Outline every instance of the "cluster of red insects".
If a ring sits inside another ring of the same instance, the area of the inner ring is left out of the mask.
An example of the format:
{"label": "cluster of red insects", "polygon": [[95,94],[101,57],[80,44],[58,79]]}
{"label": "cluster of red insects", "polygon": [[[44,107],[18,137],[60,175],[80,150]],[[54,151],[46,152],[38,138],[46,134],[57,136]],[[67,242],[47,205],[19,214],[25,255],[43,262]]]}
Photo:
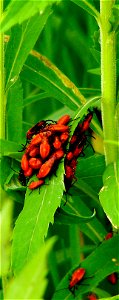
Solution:
{"label": "cluster of red insects", "polygon": [[36,125],[29,129],[26,135],[27,141],[26,140],[25,152],[22,157],[21,162],[21,169],[19,175],[19,179],[23,185],[26,185],[27,179],[29,179],[32,175],[36,174],[38,180],[34,181],[29,184],[29,189],[33,190],[39,187],[44,184],[44,179],[55,171],[58,165],[60,160],[66,155],[65,160],[65,183],[66,191],[68,191],[70,187],[75,176],[76,165],[77,163],[77,159],[83,151],[85,145],[87,140],[85,133],[89,128],[91,120],[93,116],[92,112],[89,112],[82,123],[78,123],[73,135],[70,140],[69,145],[69,149],[70,150],[66,151],[66,147],[68,142],[70,128],[69,123],[71,120],[69,115],[65,115],[60,118],[57,122],[54,121],[55,125],[53,122],[49,123],[50,120],[45,121],[43,120],[37,123]]}

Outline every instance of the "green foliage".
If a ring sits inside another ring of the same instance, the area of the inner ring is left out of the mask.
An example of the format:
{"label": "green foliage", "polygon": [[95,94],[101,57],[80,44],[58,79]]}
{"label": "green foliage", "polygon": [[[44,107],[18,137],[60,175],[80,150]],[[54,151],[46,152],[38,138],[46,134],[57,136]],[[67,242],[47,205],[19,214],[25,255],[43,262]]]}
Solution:
{"label": "green foliage", "polygon": [[[79,294],[77,291],[75,294],[75,298],[81,300],[82,298],[82,294],[89,292],[95,288],[99,283],[101,281],[108,275],[114,271],[118,271],[117,261],[118,259],[118,250],[116,246],[119,241],[119,237],[117,236],[116,236],[106,242],[104,242],[93,252],[79,265],[81,267],[86,269],[86,272],[84,282],[85,285],[79,285]],[[68,289],[66,289],[68,290],[62,289],[69,285],[68,284],[68,277],[72,274],[72,270],[70,270],[63,280],[61,282],[57,288],[57,290],[52,299],[52,300],[63,299],[74,299],[74,297]],[[104,254],[105,252],[107,255],[106,260]],[[74,266],[75,270],[78,266]],[[112,261],[114,257],[115,261],[116,262]],[[96,264],[94,264],[94,261],[96,261]]]}
{"label": "green foliage", "polygon": [[110,164],[106,169],[103,176],[103,181],[104,185],[101,190],[100,193],[100,200],[103,208],[109,219],[115,228],[118,228],[119,226],[119,218],[118,203],[119,205],[118,190],[119,180],[118,176],[119,172],[119,161],[118,161],[113,164]]}
{"label": "green foliage", "polygon": [[[1,32],[5,32],[5,48],[1,42],[0,57],[4,56],[5,70],[1,82],[1,95],[3,112],[1,125],[1,129],[7,133],[1,135],[1,166],[2,208],[1,217],[2,233],[1,237],[2,251],[2,284],[0,288],[0,299],[44,299],[53,300],[74,299],[74,295],[69,290],[69,277],[75,269],[81,266],[86,270],[85,276],[75,292],[75,299],[86,300],[91,291],[103,300],[118,300],[118,279],[116,285],[111,285],[106,277],[113,272],[118,272],[118,263],[119,259],[117,245],[119,241],[118,231],[119,227],[118,197],[119,193],[117,154],[119,150],[118,133],[119,122],[118,87],[115,80],[117,74],[118,83],[118,68],[119,54],[117,43],[104,71],[101,64],[103,60],[102,35],[107,36],[112,44],[118,37],[118,1],[112,1],[82,0],[60,1],[51,0],[45,1],[41,0],[33,1],[4,0],[5,9],[1,19],[0,28]],[[87,140],[83,155],[79,157],[76,169],[76,179],[68,193],[65,193],[64,178],[64,160],[60,162],[56,173],[46,179],[42,187],[31,192],[28,186],[30,182],[37,179],[34,174],[25,188],[19,181],[20,160],[24,152],[21,152],[22,144],[26,144],[26,132],[34,124],[43,119],[56,120],[64,114],[69,114],[71,118],[70,127],[70,136],[72,135],[78,123],[82,121],[88,110],[93,111],[93,118],[90,125],[91,131],[86,134]],[[112,79],[112,90],[107,82],[106,88],[102,88],[106,76]],[[107,232],[113,232],[113,238],[105,240]],[[91,147],[92,139],[97,146],[95,152]],[[98,4],[105,5],[100,13]],[[58,236],[53,249],[54,239],[50,236]],[[105,98],[110,101],[108,106],[105,102]],[[109,160],[109,153],[115,159]],[[107,27],[103,23],[106,17]],[[108,125],[108,114],[111,121]],[[103,91],[105,96],[101,102]],[[99,138],[102,146],[100,151]],[[117,73],[115,66],[117,60]],[[104,8],[106,12],[103,18]],[[112,68],[108,69],[111,63]]]}
{"label": "green foliage", "polygon": [[[51,223],[53,224],[54,219],[53,217],[56,210],[59,207],[63,193],[64,187],[63,179],[64,169],[63,170],[63,163],[58,170],[57,176],[52,176],[51,181],[47,181],[46,185],[42,186],[39,194],[39,189],[32,192],[28,189],[26,193],[25,202],[24,207],[20,215],[17,220],[15,228],[13,234],[12,260],[12,267],[15,274],[16,274],[22,269],[26,262],[30,260],[33,255],[42,245],[45,237],[46,237],[49,225]],[[36,180],[35,175],[31,180]],[[20,244],[22,239],[22,245]],[[55,199],[53,198],[55,194]],[[37,203],[36,201],[37,198]]]}
{"label": "green foliage", "polygon": [[[6,292],[5,299],[35,299],[37,298],[42,299],[44,292],[46,288],[47,282],[46,276],[48,272],[48,269],[46,263],[46,258],[54,243],[54,239],[50,239],[52,240],[47,241],[47,243],[40,248],[36,255],[34,255],[30,262],[25,265],[25,266],[19,274],[9,285]],[[37,284],[39,280],[40,284]]]}

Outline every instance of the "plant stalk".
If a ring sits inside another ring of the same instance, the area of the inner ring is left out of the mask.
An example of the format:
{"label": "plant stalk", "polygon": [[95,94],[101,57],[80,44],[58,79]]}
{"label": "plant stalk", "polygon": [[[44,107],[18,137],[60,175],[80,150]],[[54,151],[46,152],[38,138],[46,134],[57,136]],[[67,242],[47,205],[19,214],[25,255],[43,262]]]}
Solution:
{"label": "plant stalk", "polygon": [[[104,140],[109,140],[116,141],[115,115],[116,99],[116,39],[115,32],[111,30],[111,26],[110,19],[112,11],[113,4],[115,3],[115,0],[110,0],[106,1],[104,0],[100,0],[100,12],[101,22],[100,26],[101,40],[101,79],[102,101],[102,118],[103,122]],[[117,149],[116,145],[112,144],[105,144],[104,147],[106,164],[108,165],[109,163],[114,162],[117,158]]]}
{"label": "plant stalk", "polygon": [[[5,104],[4,87],[4,34],[2,33],[0,33],[0,113],[1,117],[0,130],[0,138],[4,139],[5,137]],[[1,0],[0,3],[0,19],[2,18],[3,10],[3,0]]]}

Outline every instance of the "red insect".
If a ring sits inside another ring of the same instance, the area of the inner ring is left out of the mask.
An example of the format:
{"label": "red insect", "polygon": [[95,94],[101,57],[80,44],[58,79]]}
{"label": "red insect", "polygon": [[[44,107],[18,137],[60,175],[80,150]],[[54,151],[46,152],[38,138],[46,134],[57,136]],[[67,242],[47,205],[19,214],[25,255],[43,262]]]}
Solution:
{"label": "red insect", "polygon": [[83,122],[83,123],[78,125],[81,132],[82,133],[88,130],[90,125],[91,119],[92,121],[93,113],[91,112],[89,112],[86,116]]}
{"label": "red insect", "polygon": [[72,153],[71,151],[67,153],[66,158],[69,162],[73,157],[73,151]]}
{"label": "red insect", "polygon": [[35,156],[39,155],[39,147],[36,147],[32,146],[32,150],[30,150],[29,155],[31,157],[37,157]]}
{"label": "red insect", "polygon": [[69,132],[65,131],[67,132],[63,132],[60,136],[60,139],[62,143],[64,143],[68,140],[69,136]]}
{"label": "red insect", "polygon": [[33,190],[39,187],[44,184],[44,180],[39,180],[37,181],[31,182],[28,187],[29,187],[29,189]]}
{"label": "red insect", "polygon": [[44,178],[49,174],[56,160],[56,158],[54,154],[43,164],[42,165],[37,175],[37,176],[39,179]]}
{"label": "red insect", "polygon": [[116,284],[118,279],[117,274],[115,271],[114,273],[110,274],[107,278],[110,283],[112,284]]}
{"label": "red insect", "polygon": [[111,232],[110,232],[105,236],[105,240],[107,240],[113,237],[113,233]]}
{"label": "red insect", "polygon": [[74,144],[76,141],[77,140],[77,136],[75,134],[71,137],[70,144]]}
{"label": "red insect", "polygon": [[49,131],[54,132],[64,132],[69,130],[69,126],[65,125],[55,124],[51,125],[48,125],[47,128]]}
{"label": "red insect", "polygon": [[85,273],[86,272],[84,268],[79,268],[73,272],[70,280],[69,287],[68,287],[70,291],[74,294],[77,287],[80,283],[84,277]]}
{"label": "red insect", "polygon": [[27,153],[23,154],[21,161],[21,167],[23,171],[27,171],[29,167],[29,164],[27,154],[25,154]]}
{"label": "red insect", "polygon": [[64,151],[61,149],[57,150],[54,154],[54,155],[56,158],[57,159],[61,159],[64,155]]}
{"label": "red insect", "polygon": [[86,297],[90,300],[97,300],[98,299],[96,295],[93,293],[92,293]]}
{"label": "red insect", "polygon": [[42,140],[40,147],[40,154],[42,158],[42,159],[46,159],[48,156],[50,152],[50,145],[47,138],[48,137],[44,137]]}
{"label": "red insect", "polygon": [[42,120],[42,121],[39,122],[32,127],[28,130],[26,136],[28,141],[29,140],[30,140],[34,134],[36,134],[40,132],[40,130],[42,130],[46,125],[47,121]]}
{"label": "red insect", "polygon": [[66,178],[72,181],[72,180],[74,177],[74,172],[73,168],[70,167],[72,166],[66,165],[65,168],[65,174]]}
{"label": "red insect", "polygon": [[61,148],[61,142],[58,136],[55,136],[53,144],[54,148],[57,149]]}
{"label": "red insect", "polygon": [[42,165],[37,175],[38,178],[41,179],[39,178],[44,178],[50,173],[55,162],[60,159],[64,156],[64,151],[61,149],[58,150],[52,154],[50,158],[43,164]]}
{"label": "red insect", "polygon": [[37,134],[36,134],[31,141],[30,145],[26,148],[30,148],[30,146],[33,147],[31,146],[35,146],[39,144],[40,144],[43,138],[43,133],[42,132]]}
{"label": "red insect", "polygon": [[30,158],[29,160],[29,164],[32,169],[40,169],[40,168],[42,164],[42,162],[40,158],[37,158],[33,157],[35,158]]}
{"label": "red insect", "polygon": [[84,146],[84,145],[79,146],[81,147],[78,146],[76,147],[73,153],[73,156],[78,158],[81,153],[82,153]]}
{"label": "red insect", "polygon": [[57,122],[57,124],[64,125],[66,125],[70,120],[70,116],[69,115],[65,115],[61,117]]}
{"label": "red insect", "polygon": [[27,177],[30,177],[32,175],[33,171],[33,170],[30,166],[27,171],[24,171],[24,175]]}

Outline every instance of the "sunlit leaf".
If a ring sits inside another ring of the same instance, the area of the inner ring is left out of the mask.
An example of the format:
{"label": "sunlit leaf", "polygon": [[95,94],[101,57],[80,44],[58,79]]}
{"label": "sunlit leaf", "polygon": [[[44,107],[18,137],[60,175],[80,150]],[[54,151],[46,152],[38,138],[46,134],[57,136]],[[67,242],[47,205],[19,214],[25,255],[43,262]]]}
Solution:
{"label": "sunlit leaf", "polygon": [[11,86],[7,95],[7,132],[8,140],[9,140],[20,143],[22,139],[22,119],[23,101],[23,92],[21,83],[19,79]]}
{"label": "sunlit leaf", "polygon": [[39,53],[35,51],[32,51],[32,55],[29,55],[29,56],[25,64],[21,73],[22,78],[35,85],[52,95],[52,97],[53,97],[61,102],[70,108],[74,110],[76,110],[76,108],[80,107],[81,103],[85,104],[86,100],[79,90],[74,84],[74,83],[70,81],[68,77],[63,74],[60,70],[45,57]]}
{"label": "sunlit leaf", "polygon": [[115,228],[119,228],[119,187],[119,180],[118,176],[119,172],[119,161],[118,161],[113,164],[110,164],[106,169],[103,176],[103,183],[104,185],[100,191],[99,196],[101,204],[108,218],[112,224]]}
{"label": "sunlit leaf", "polygon": [[[14,26],[11,31],[10,39],[7,46],[6,53],[5,68],[6,66],[6,89],[8,89],[16,81],[24,63],[30,51],[34,46],[34,45],[44,26],[47,21],[48,18],[51,13],[51,11],[50,7],[47,7],[44,13],[40,16],[37,14],[23,23],[24,24]],[[16,2],[20,3],[23,1],[18,1]]]}
{"label": "sunlit leaf", "polygon": [[[46,7],[51,4],[57,1],[55,0],[47,1],[39,0],[41,1],[27,0],[23,1],[23,0],[18,1],[16,0],[12,0],[7,7],[3,15],[0,26],[1,26],[1,31],[5,31],[9,29],[14,25],[18,23],[20,24],[25,20],[33,16],[37,13],[39,12],[39,16],[43,16],[42,15],[44,12]],[[57,0],[59,1],[61,0]]]}

